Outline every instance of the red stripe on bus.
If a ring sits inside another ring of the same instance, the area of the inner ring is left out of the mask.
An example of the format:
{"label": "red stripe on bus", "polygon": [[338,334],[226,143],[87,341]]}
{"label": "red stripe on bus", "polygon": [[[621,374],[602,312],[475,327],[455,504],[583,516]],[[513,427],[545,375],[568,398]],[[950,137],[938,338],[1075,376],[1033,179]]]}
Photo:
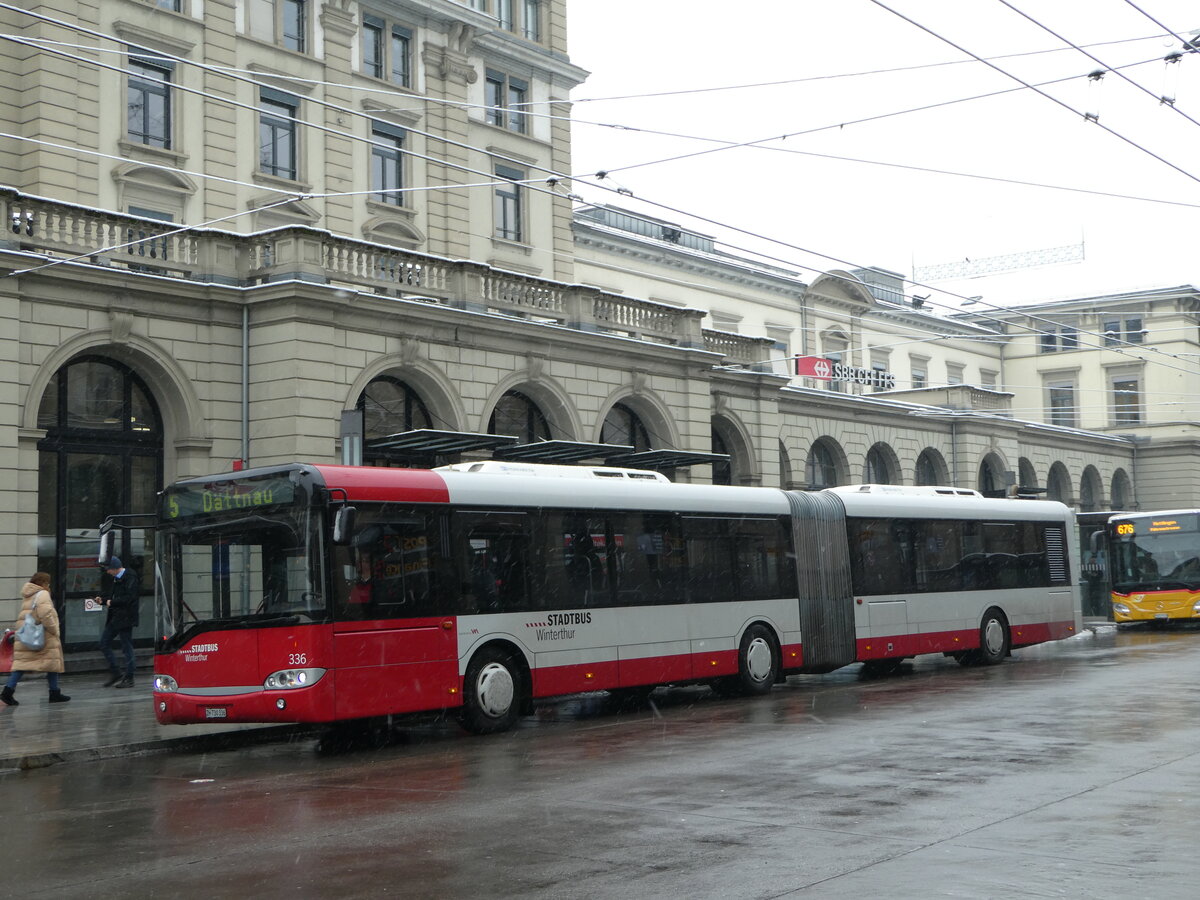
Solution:
{"label": "red stripe on bus", "polygon": [[[978,629],[891,635],[859,639],[857,643],[857,657],[858,661],[935,653],[957,652],[976,649],[980,646]],[[1046,623],[1037,623],[1010,627],[1011,646],[1015,648],[1070,637],[1076,633],[1074,621],[1068,620]]]}
{"label": "red stripe on bus", "polygon": [[449,491],[441,475],[430,470],[377,467],[355,467],[324,465],[315,465],[315,469],[319,472],[327,488],[345,490],[349,501],[374,501],[432,503],[449,503]]}

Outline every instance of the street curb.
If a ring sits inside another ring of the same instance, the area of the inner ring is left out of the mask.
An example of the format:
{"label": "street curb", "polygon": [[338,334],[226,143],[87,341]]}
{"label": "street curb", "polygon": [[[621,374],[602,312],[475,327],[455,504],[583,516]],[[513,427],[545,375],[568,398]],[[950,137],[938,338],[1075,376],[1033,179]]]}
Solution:
{"label": "street curb", "polygon": [[175,738],[165,738],[141,742],[131,745],[115,745],[54,752],[27,754],[0,758],[0,773],[40,769],[66,763],[91,762],[151,755],[177,751],[187,752],[228,750],[258,744],[273,743],[300,738],[316,737],[320,730],[310,724],[273,726],[201,735],[185,735]]}

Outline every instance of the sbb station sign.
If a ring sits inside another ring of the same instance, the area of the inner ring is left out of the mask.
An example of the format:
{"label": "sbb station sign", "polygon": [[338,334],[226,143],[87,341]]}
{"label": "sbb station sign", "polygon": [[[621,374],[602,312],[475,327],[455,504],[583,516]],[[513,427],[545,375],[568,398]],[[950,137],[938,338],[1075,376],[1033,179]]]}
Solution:
{"label": "sbb station sign", "polygon": [[795,361],[795,372],[797,376],[809,377],[822,380],[854,383],[882,390],[894,389],[896,385],[896,376],[892,373],[877,369],[852,366],[820,357],[810,356],[796,356]]}

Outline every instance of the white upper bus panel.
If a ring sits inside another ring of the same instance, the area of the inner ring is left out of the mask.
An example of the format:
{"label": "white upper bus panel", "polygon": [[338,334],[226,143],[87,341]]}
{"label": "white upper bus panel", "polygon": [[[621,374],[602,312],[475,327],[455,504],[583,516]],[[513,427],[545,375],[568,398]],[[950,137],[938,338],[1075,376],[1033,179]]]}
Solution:
{"label": "white upper bus panel", "polygon": [[949,496],[983,497],[977,490],[945,486],[909,486],[878,484],[862,484],[828,488],[825,490],[840,494],[846,493],[865,494],[891,494],[915,496],[930,496],[934,495]]}
{"label": "white upper bus panel", "polygon": [[601,466],[578,466],[509,462],[492,460],[478,462],[454,464],[437,467],[435,471],[444,472],[449,471],[471,473],[515,475],[556,478],[611,479],[666,483],[672,483],[664,474],[655,471]]}
{"label": "white upper bus panel", "polygon": [[[490,474],[483,470],[471,471],[474,463],[441,467],[436,470],[446,484],[451,504],[491,507],[526,507],[637,510],[728,515],[788,515],[789,507],[786,495],[780,490],[751,487],[676,484],[665,478],[634,478],[581,475],[550,477],[540,471],[522,472],[523,467],[541,471],[546,466],[501,464],[508,469],[502,474]],[[576,467],[583,471],[604,471],[588,467]],[[637,475],[644,474],[636,470],[626,470]]]}
{"label": "white upper bus panel", "polygon": [[847,515],[852,517],[907,518],[961,518],[982,520],[992,518],[998,521],[1073,521],[1073,513],[1066,505],[1055,501],[1000,498],[988,498],[975,491],[951,487],[919,487],[865,485],[828,488],[827,492],[836,494],[843,503]]}

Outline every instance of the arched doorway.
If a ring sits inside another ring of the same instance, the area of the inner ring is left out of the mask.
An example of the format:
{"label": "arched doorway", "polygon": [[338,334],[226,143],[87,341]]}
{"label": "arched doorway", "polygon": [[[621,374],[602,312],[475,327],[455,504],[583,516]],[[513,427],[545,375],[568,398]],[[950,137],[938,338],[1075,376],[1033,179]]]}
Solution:
{"label": "arched doorway", "polygon": [[[38,524],[37,567],[53,576],[52,594],[59,606],[63,643],[68,650],[95,643],[104,623],[103,613],[84,610],[84,598],[95,596],[102,588],[102,574],[96,565],[99,526],[108,515],[154,514],[157,494],[162,485],[163,435],[159,408],[145,382],[125,364],[96,354],[73,358],[53,375],[40,401],[37,424],[47,433],[39,443]],[[113,552],[142,576],[143,603],[135,639],[150,638],[154,632],[153,612],[149,607],[154,588],[154,543],[152,530],[132,529],[118,531]]]}

